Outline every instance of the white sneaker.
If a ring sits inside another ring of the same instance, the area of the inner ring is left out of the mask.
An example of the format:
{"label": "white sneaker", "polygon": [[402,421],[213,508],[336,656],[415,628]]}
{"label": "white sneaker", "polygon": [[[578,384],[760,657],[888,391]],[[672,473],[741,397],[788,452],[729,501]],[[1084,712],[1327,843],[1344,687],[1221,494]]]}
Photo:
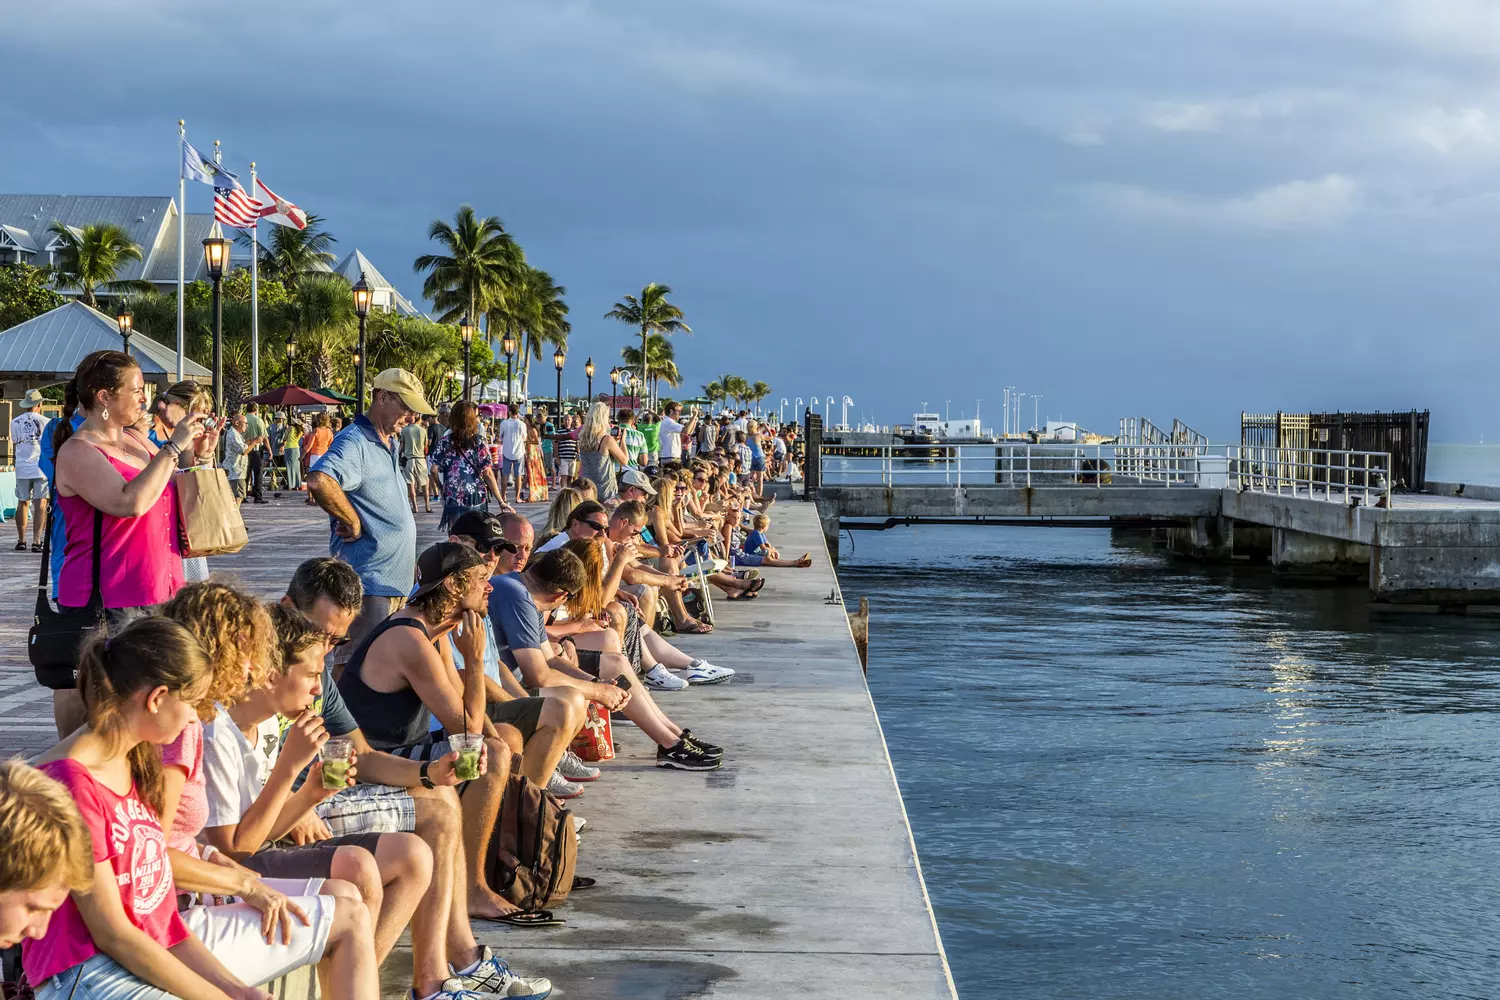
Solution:
{"label": "white sneaker", "polygon": [[567,750],[559,762],[557,772],[570,782],[591,782],[601,776],[601,770],[584,762],[571,750]]}
{"label": "white sneaker", "polygon": [[581,833],[587,824],[587,820],[583,817],[575,813],[574,812],[573,817],[575,821],[575,833]]}
{"label": "white sneaker", "polygon": [[483,946],[480,961],[475,969],[467,973],[460,973],[450,965],[452,977],[443,983],[443,993],[453,992],[449,987],[456,982],[463,990],[484,995],[503,997],[509,1000],[544,1000],[552,991],[552,982],[544,977],[522,978],[511,971],[506,963],[495,956],[489,946]]}
{"label": "white sneaker", "polygon": [[733,669],[714,665],[705,660],[694,659],[688,668],[681,671],[681,678],[689,684],[699,685],[720,683],[728,680],[736,673]]}
{"label": "white sneaker", "polygon": [[583,794],[583,789],[576,784],[568,780],[561,774],[556,769],[547,784],[546,790],[559,799],[568,799],[575,798]]}
{"label": "white sneaker", "polygon": [[663,665],[659,663],[644,675],[644,680],[647,686],[654,689],[669,691],[680,690],[689,687],[689,682],[673,674]]}

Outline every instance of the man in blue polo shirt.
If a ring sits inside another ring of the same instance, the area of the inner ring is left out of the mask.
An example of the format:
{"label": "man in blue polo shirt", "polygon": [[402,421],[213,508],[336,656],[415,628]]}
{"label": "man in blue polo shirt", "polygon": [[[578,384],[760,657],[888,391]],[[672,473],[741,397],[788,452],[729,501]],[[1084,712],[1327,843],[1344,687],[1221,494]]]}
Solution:
{"label": "man in blue polo shirt", "polygon": [[331,518],[330,554],[349,563],[360,576],[364,594],[360,611],[348,632],[351,641],[333,652],[336,666],[347,661],[361,637],[402,606],[415,578],[416,525],[407,501],[407,487],[400,468],[399,431],[416,416],[434,413],[415,375],[395,367],[375,375],[370,408],[336,436],[325,454],[311,468],[307,482],[310,494]]}

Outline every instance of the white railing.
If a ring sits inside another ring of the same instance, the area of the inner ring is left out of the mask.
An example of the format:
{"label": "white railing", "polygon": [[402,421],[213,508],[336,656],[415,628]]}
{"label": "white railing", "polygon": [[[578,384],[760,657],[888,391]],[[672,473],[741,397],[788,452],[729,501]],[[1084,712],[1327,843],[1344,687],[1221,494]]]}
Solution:
{"label": "white railing", "polygon": [[1252,446],[1229,446],[1229,485],[1241,491],[1301,497],[1344,505],[1391,506],[1390,477],[1391,453]]}
{"label": "white railing", "polygon": [[1390,453],[1213,445],[1197,443],[1144,444],[1040,444],[1003,442],[994,444],[907,444],[883,446],[825,445],[820,456],[821,481],[828,486],[846,485],[1065,488],[1139,487],[1225,489],[1299,497],[1345,505],[1390,506]]}

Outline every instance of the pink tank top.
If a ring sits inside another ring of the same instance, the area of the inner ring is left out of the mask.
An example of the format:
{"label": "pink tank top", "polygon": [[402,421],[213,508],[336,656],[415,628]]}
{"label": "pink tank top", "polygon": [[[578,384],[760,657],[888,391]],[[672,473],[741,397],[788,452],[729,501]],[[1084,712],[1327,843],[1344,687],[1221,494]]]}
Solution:
{"label": "pink tank top", "polygon": [[[169,599],[185,584],[180,553],[175,484],[170,484],[146,513],[135,517],[103,516],[100,561],[100,587],[104,608],[126,608],[156,605]],[[59,493],[57,499],[63,514],[67,535],[64,560],[58,579],[58,605],[81,608],[89,603],[93,562],[93,529],[96,510],[81,495],[66,496]],[[100,450],[128,483],[142,471]]]}

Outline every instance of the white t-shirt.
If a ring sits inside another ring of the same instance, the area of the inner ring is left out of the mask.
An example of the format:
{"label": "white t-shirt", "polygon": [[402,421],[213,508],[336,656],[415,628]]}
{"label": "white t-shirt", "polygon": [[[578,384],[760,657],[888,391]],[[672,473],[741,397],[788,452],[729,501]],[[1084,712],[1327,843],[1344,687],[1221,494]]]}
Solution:
{"label": "white t-shirt", "polygon": [[681,433],[686,427],[669,416],[663,415],[660,420],[659,432],[660,452],[663,461],[680,459],[681,451]]}
{"label": "white t-shirt", "polygon": [[742,417],[732,421],[731,426],[738,431],[748,431],[748,419]]}
{"label": "white t-shirt", "polygon": [[510,417],[502,421],[499,427],[501,442],[502,457],[511,460],[518,460],[525,457],[525,447],[528,436],[528,430],[525,424],[518,418]]}
{"label": "white t-shirt", "polygon": [[535,554],[541,554],[553,551],[561,548],[568,543],[571,539],[570,535],[565,531],[559,533],[543,545],[535,550]]}
{"label": "white t-shirt", "polygon": [[34,410],[23,412],[11,421],[10,434],[15,453],[15,472],[17,479],[30,479],[43,478],[39,466],[42,433],[48,421]]}
{"label": "white t-shirt", "polygon": [[259,724],[254,743],[247,739],[223,708],[219,708],[216,718],[203,728],[203,770],[206,786],[208,809],[207,828],[238,824],[268,780],[280,749],[280,726],[277,718],[273,716]]}
{"label": "white t-shirt", "polygon": [[785,439],[778,437],[773,438],[773,448],[775,456],[779,458],[785,457],[787,453],[787,448]]}

